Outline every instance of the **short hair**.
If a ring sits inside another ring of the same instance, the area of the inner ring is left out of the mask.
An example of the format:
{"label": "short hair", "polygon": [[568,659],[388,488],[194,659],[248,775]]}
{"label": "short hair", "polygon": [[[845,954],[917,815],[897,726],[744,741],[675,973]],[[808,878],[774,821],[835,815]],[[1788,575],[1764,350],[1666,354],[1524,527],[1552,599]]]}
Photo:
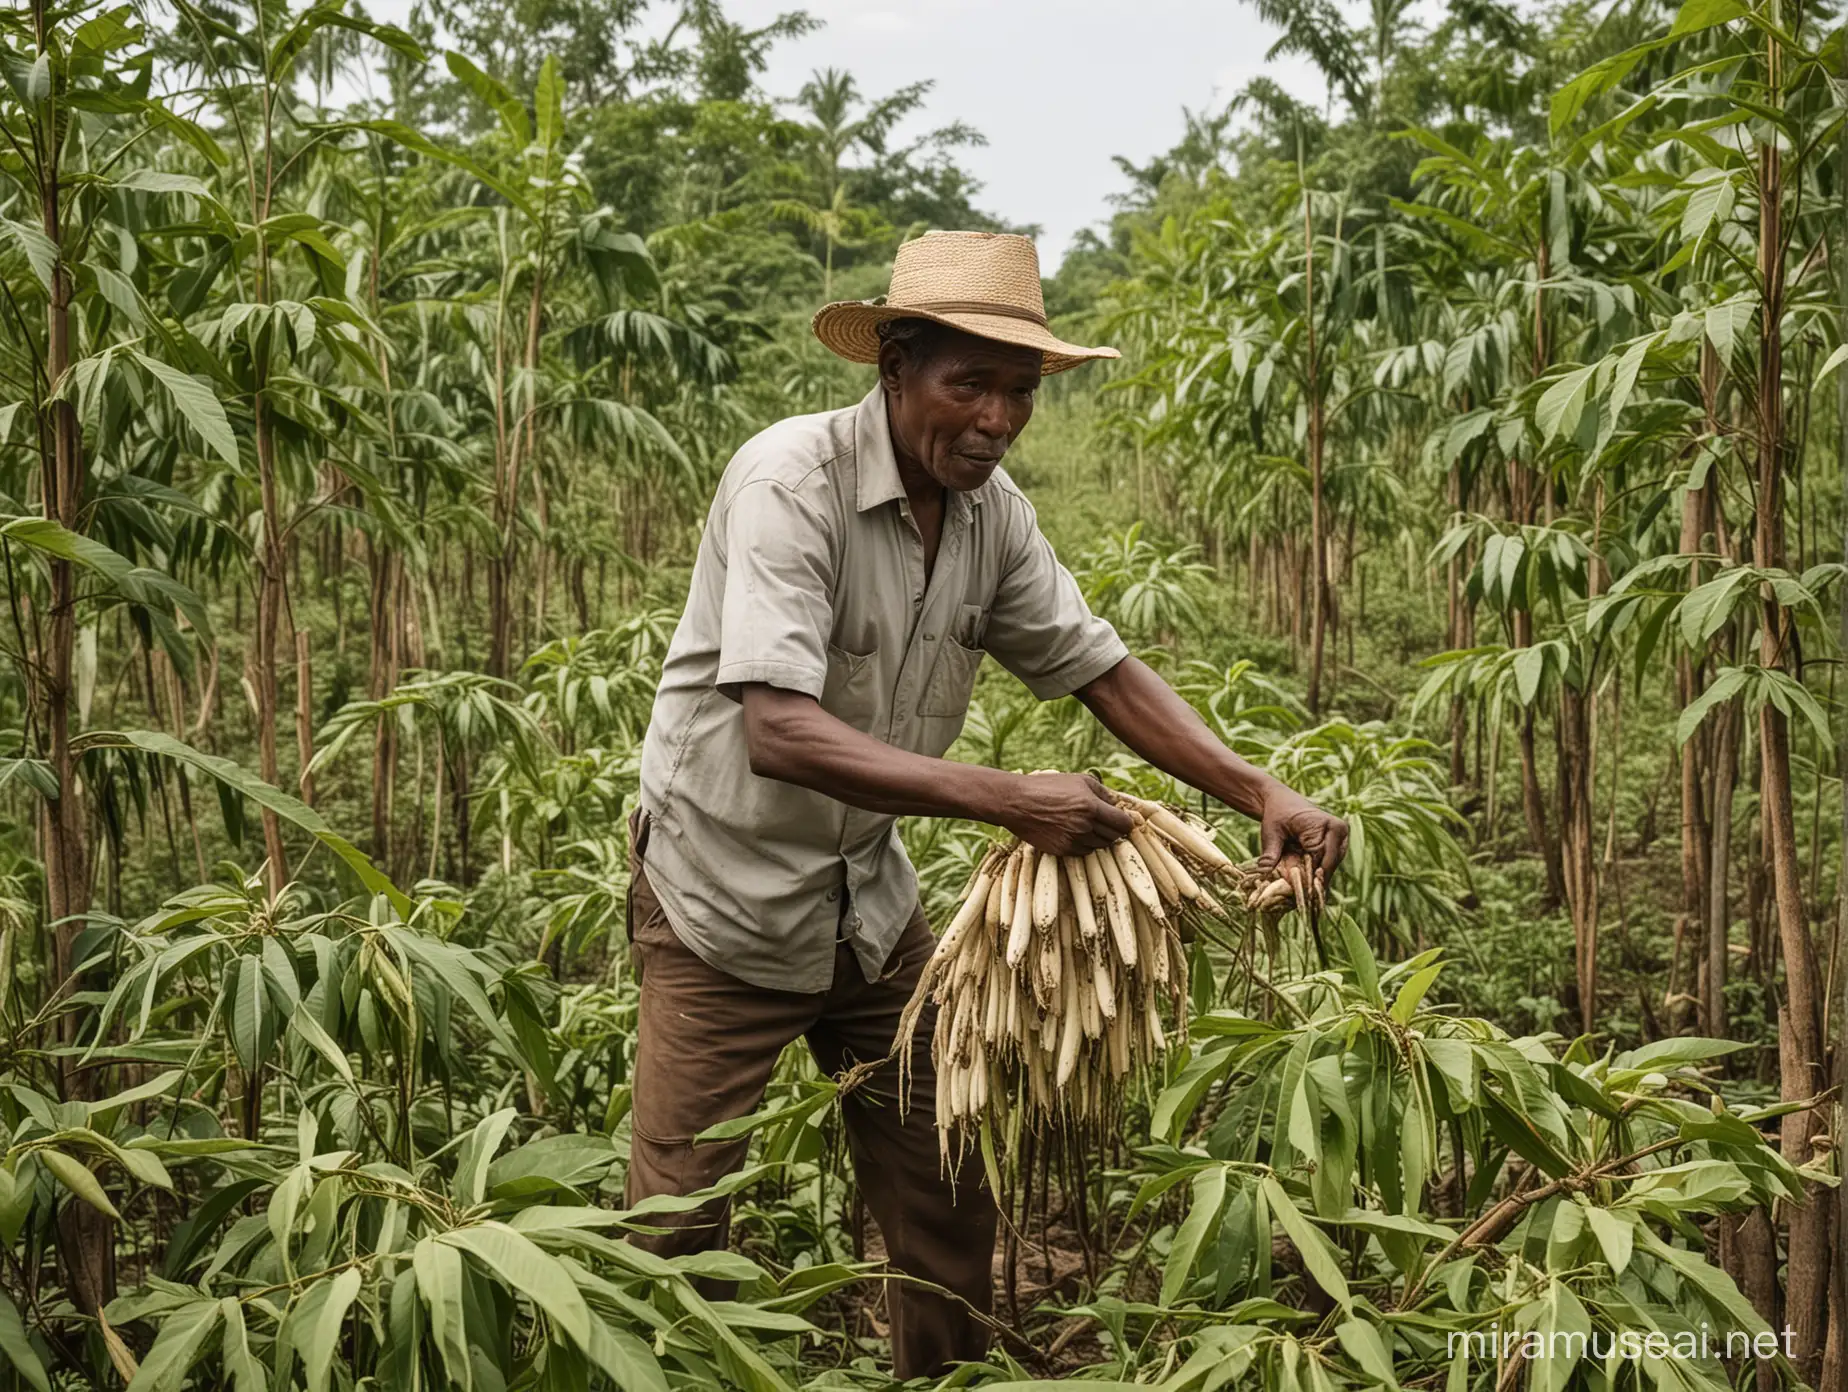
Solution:
{"label": "short hair", "polygon": [[942,346],[953,331],[939,322],[919,317],[903,317],[880,322],[876,326],[876,334],[880,344],[895,344],[907,362],[913,366],[929,360]]}

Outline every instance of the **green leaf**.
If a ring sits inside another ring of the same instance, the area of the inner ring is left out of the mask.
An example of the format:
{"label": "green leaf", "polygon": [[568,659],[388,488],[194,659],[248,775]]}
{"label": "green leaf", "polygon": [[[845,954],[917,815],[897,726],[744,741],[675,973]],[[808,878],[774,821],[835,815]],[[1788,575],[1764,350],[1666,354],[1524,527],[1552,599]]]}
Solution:
{"label": "green leaf", "polygon": [[1632,1256],[1635,1232],[1635,1216],[1629,1213],[1619,1214],[1593,1204],[1586,1207],[1585,1218],[1613,1274],[1621,1278]]}
{"label": "green leaf", "polygon": [[1542,432],[1543,444],[1559,436],[1570,437],[1576,430],[1587,399],[1589,388],[1598,364],[1592,364],[1565,373],[1553,382],[1539,400],[1535,413],[1535,425]]}
{"label": "green leaf", "polygon": [[221,404],[211,388],[198,379],[135,349],[129,349],[128,354],[140,367],[165,388],[174,405],[217,455],[235,470],[239,462],[237,442]]}
{"label": "green leaf", "polygon": [[122,190],[163,194],[184,194],[215,204],[217,200],[208,187],[196,177],[180,173],[150,168],[138,168],[129,171],[115,180],[115,187]]}
{"label": "green leaf", "polygon": [[185,616],[200,640],[210,645],[213,632],[208,610],[198,595],[189,587],[163,572],[145,567],[136,567],[115,583],[115,590],[132,603],[153,611],[158,616],[169,615],[176,609]]}
{"label": "green leaf", "polygon": [[211,164],[225,166],[229,157],[206,130],[195,122],[173,113],[162,100],[138,99],[132,103],[132,109],[148,121],[150,126],[167,132],[196,151]]}
{"label": "green leaf", "polygon": [[475,1257],[519,1296],[529,1299],[582,1349],[589,1344],[591,1315],[581,1293],[565,1268],[520,1233],[502,1223],[489,1222],[444,1233],[436,1240]]}
{"label": "green leaf", "polygon": [[617,1387],[627,1392],[668,1392],[669,1386],[666,1376],[649,1346],[631,1332],[598,1321],[591,1325],[591,1339],[586,1351],[594,1362],[606,1372]]}
{"label": "green leaf", "polygon": [[518,147],[523,148],[531,144],[533,139],[531,128],[524,105],[516,99],[502,83],[482,71],[465,56],[452,50],[444,54],[445,63],[453,77],[469,90],[472,95],[499,116],[505,129]]}
{"label": "green leaf", "polygon": [[570,1207],[546,1203],[522,1208],[508,1220],[510,1226],[525,1235],[543,1237],[620,1226],[626,1222],[621,1214],[611,1209],[586,1206]]}
{"label": "green leaf", "polygon": [[220,1223],[251,1195],[264,1186],[264,1180],[252,1178],[235,1181],[201,1197],[188,1214],[174,1229],[159,1272],[166,1280],[175,1281],[182,1279],[191,1263],[214,1233]]}
{"label": "green leaf", "polygon": [[424,936],[416,930],[398,925],[381,925],[382,936],[404,953],[429,969],[456,995],[511,1058],[519,1059],[521,1055],[517,1044],[490,1003],[480,979],[471,968],[476,960],[466,949]]}
{"label": "green leaf", "polygon": [[1745,1041],[1694,1036],[1677,1036],[1659,1040],[1616,1056],[1612,1062],[1613,1068],[1642,1072],[1651,1071],[1664,1071],[1728,1055],[1750,1047]]}
{"label": "green leaf", "polygon": [[1643,338],[1630,345],[1620,358],[1614,373],[1607,405],[1607,430],[1614,430],[1617,419],[1627,405],[1646,355],[1653,343],[1653,338]]}
{"label": "green leaf", "polygon": [[189,765],[215,778],[221,786],[247,797],[315,837],[346,863],[367,890],[385,896],[402,915],[411,913],[411,901],[354,846],[336,833],[317,812],[297,799],[245,771],[233,761],[202,753],[164,733],[149,731],[88,733],[72,743],[79,749],[102,747],[133,747]]}
{"label": "green leaf", "polygon": [[66,1188],[96,1209],[114,1219],[119,1219],[120,1215],[108,1197],[94,1173],[81,1161],[63,1152],[47,1147],[39,1147],[32,1152]]}
{"label": "green leaf", "polygon": [[[1728,172],[1721,170],[1702,170],[1697,173],[1683,213],[1680,230],[1683,240],[1698,240],[1717,222],[1723,224],[1731,217],[1736,197],[1736,188]],[[1731,336],[1728,332],[1726,348],[1720,348],[1717,339],[1715,344],[1723,363],[1729,359]]]}
{"label": "green leaf", "polygon": [[461,1145],[451,1190],[457,1202],[466,1207],[482,1202],[489,1167],[516,1115],[514,1108],[502,1108],[478,1123]]}
{"label": "green leaf", "polygon": [[[1838,346],[1832,351],[1819,370],[1813,384],[1814,387],[1820,387],[1826,379],[1845,362],[1848,362],[1848,342]],[[5,435],[4,429],[0,429],[0,439],[4,439]]]}
{"label": "green leaf", "polygon": [[1736,606],[1732,593],[1751,575],[1749,567],[1731,566],[1686,595],[1678,607],[1677,614],[1684,641],[1690,648],[1701,648],[1727,622]]}
{"label": "green leaf", "polygon": [[1531,706],[1535,701],[1546,672],[1548,648],[1545,644],[1520,649],[1512,664],[1516,685],[1517,701],[1523,706]]}
{"label": "green leaf", "polygon": [[1180,1128],[1185,1125],[1202,1099],[1214,1084],[1236,1061],[1237,1055],[1232,1049],[1222,1048],[1196,1053],[1183,1067],[1179,1077],[1158,1095],[1150,1120],[1150,1135],[1156,1139],[1178,1142]]}
{"label": "green leaf", "polygon": [[1557,1063],[1547,1067],[1547,1073],[1560,1097],[1573,1104],[1585,1107],[1613,1121],[1622,1120],[1623,1112],[1620,1103],[1614,1100],[1600,1087],[1565,1063]]}
{"label": "green leaf", "polygon": [[0,757],[0,792],[10,784],[17,783],[34,792],[47,801],[55,801],[60,793],[57,777],[52,766],[45,760]]}
{"label": "green leaf", "polygon": [[1273,1124],[1271,1165],[1282,1172],[1287,1172],[1293,1162],[1295,1129],[1292,1123],[1296,1100],[1300,1094],[1303,1075],[1318,1037],[1313,1031],[1303,1030],[1291,1047],[1277,1075],[1277,1111]]}
{"label": "green leaf", "polygon": [[1789,673],[1774,669],[1760,669],[1758,685],[1762,690],[1762,698],[1769,701],[1786,716],[1798,713],[1808,720],[1816,736],[1819,748],[1828,748],[1835,744],[1828,718],[1814,694]]}
{"label": "green leaf", "polygon": [[388,119],[373,119],[350,124],[355,128],[366,130],[383,136],[415,152],[451,165],[466,172],[530,217],[533,211],[522,192],[478,162],[458,152],[447,149],[405,123]]}
{"label": "green leaf", "polygon": [[1403,983],[1396,997],[1390,1012],[1392,1018],[1401,1025],[1409,1024],[1429,989],[1442,971],[1444,964],[1439,962],[1429,965],[1414,974]]}
{"label": "green leaf", "polygon": [[6,518],[0,525],[0,539],[21,545],[46,556],[79,564],[102,577],[114,593],[159,613],[179,609],[204,639],[211,640],[210,617],[203,603],[191,589],[158,570],[135,566],[101,541],[68,530],[53,520],[29,516]]}
{"label": "green leaf", "polygon": [[289,1027],[311,1048],[324,1059],[347,1084],[354,1085],[355,1079],[346,1053],[326,1031],[315,1017],[312,1009],[304,1002],[296,1007],[290,1018]]}
{"label": "green leaf", "polygon": [[1537,1328],[1544,1338],[1540,1354],[1528,1362],[1531,1370],[1528,1385],[1532,1392],[1565,1392],[1572,1379],[1573,1372],[1586,1352],[1591,1326],[1590,1318],[1583,1305],[1564,1281],[1555,1279],[1541,1303],[1542,1309]]}
{"label": "green leaf", "polygon": [[1474,1106],[1479,1090],[1476,1069],[1476,1056],[1467,1041],[1436,1037],[1428,1037],[1419,1043],[1423,1053],[1444,1079],[1446,1091],[1455,1110]]}
{"label": "green leaf", "polygon": [[1740,0],[1687,0],[1678,12],[1669,32],[1669,38],[1678,38],[1742,18],[1749,13],[1748,7]]}
{"label": "green leaf", "polygon": [[1184,1290],[1200,1252],[1209,1235],[1216,1230],[1227,1189],[1228,1169],[1223,1165],[1213,1165],[1195,1174],[1192,1185],[1192,1201],[1187,1215],[1175,1235],[1162,1275],[1159,1299],[1164,1306],[1173,1306]]}
{"label": "green leaf", "polygon": [[1700,695],[1683,709],[1676,726],[1676,743],[1683,747],[1698,729],[1712,709],[1728,700],[1746,684],[1748,674],[1742,669],[1728,668],[1722,670]]}
{"label": "green leaf", "polygon": [[1339,928],[1350,967],[1354,975],[1355,983],[1371,1004],[1377,1007],[1384,1004],[1379,982],[1378,965],[1364,935],[1352,915],[1344,913],[1339,916]]}
{"label": "green leaf", "polygon": [[1551,101],[1549,115],[1550,133],[1556,137],[1573,121],[1591,100],[1617,87],[1644,58],[1672,42],[1671,36],[1662,36],[1601,60],[1568,82],[1555,93]]}
{"label": "green leaf", "polygon": [[486,1171],[489,1191],[524,1180],[542,1179],[567,1188],[593,1187],[609,1174],[621,1157],[607,1135],[565,1133],[529,1142],[493,1160]]}
{"label": "green leaf", "polygon": [[128,1392],[179,1392],[192,1365],[221,1318],[221,1306],[217,1298],[190,1302],[173,1313],[162,1324],[159,1333],[128,1386]]}
{"label": "green leaf", "polygon": [[342,1346],[341,1327],[361,1287],[363,1276],[357,1268],[350,1268],[331,1279],[318,1281],[299,1302],[290,1317],[290,1334],[293,1345],[302,1357],[309,1392],[327,1392],[333,1359]]}
{"label": "green leaf", "polygon": [[1755,297],[1748,295],[1734,298],[1708,308],[1703,315],[1704,330],[1722,365],[1730,363],[1737,338],[1747,331],[1757,306]]}
{"label": "green leaf", "polygon": [[0,524],[0,538],[30,548],[47,556],[80,564],[114,582],[126,577],[133,569],[130,562],[105,544],[67,529],[57,522],[39,517],[12,517]]}
{"label": "green leaf", "polygon": [[536,84],[534,106],[537,119],[538,142],[548,150],[554,150],[562,137],[564,128],[563,107],[564,85],[554,56],[548,54],[543,63]]}
{"label": "green leaf", "polygon": [[1364,1319],[1355,1318],[1343,1322],[1336,1330],[1336,1335],[1343,1349],[1363,1373],[1396,1391],[1398,1387],[1391,1356],[1379,1331],[1373,1324]]}
{"label": "green leaf", "polygon": [[1456,1232],[1437,1223],[1411,1215],[1387,1213],[1370,1210],[1350,1209],[1328,1221],[1369,1233],[1399,1235],[1417,1238],[1420,1242],[1437,1241],[1449,1241],[1457,1236]]}
{"label": "green leaf", "polygon": [[1573,1169],[1570,1161],[1561,1154],[1528,1116],[1505,1101],[1494,1090],[1484,1090],[1481,1095],[1483,1108],[1496,1137],[1550,1177],[1559,1178]]}
{"label": "green leaf", "polygon": [[44,1365],[37,1352],[32,1346],[18,1309],[4,1292],[0,1292],[0,1352],[4,1354],[18,1374],[38,1392],[50,1392],[50,1381]]}
{"label": "green leaf", "polygon": [[220,1303],[224,1329],[221,1346],[224,1366],[232,1378],[235,1392],[267,1392],[268,1382],[263,1366],[251,1350],[241,1301],[234,1297],[225,1297]]}
{"label": "green leaf", "polygon": [[[1518,588],[1523,565],[1527,552],[1524,540],[1517,536],[1505,536],[1502,540],[1499,556],[1499,593],[1503,606],[1513,606],[1517,603]],[[1485,548],[1485,565],[1487,553]]]}
{"label": "green leaf", "polygon": [[413,1251],[413,1267],[419,1293],[429,1311],[432,1335],[451,1380],[465,1388],[473,1388],[473,1378],[465,1315],[463,1259],[459,1251],[434,1237],[421,1239]]}
{"label": "green leaf", "polygon": [[140,297],[132,281],[113,268],[98,262],[88,264],[86,270],[94,278],[97,291],[106,302],[124,316],[130,325],[138,329],[145,327],[146,316]]}
{"label": "green leaf", "polygon": [[428,61],[423,49],[411,36],[395,26],[380,24],[342,11],[341,0],[321,0],[296,18],[295,22],[276,42],[269,55],[266,66],[271,79],[280,86],[285,85],[295,61],[305,49],[316,31],[325,26],[338,27],[365,35],[392,49],[414,65],[421,66]]}
{"label": "green leaf", "polygon": [[1271,1212],[1297,1249],[1311,1278],[1345,1310],[1352,1311],[1352,1297],[1333,1245],[1314,1223],[1295,1206],[1279,1181],[1273,1176],[1265,1176],[1261,1185]]}
{"label": "green leaf", "polygon": [[1709,1305],[1734,1329],[1755,1336],[1770,1328],[1753,1306],[1743,1296],[1730,1276],[1710,1264],[1699,1254],[1672,1246],[1657,1236],[1646,1223],[1639,1223],[1634,1231],[1646,1250],[1678,1271],[1694,1285]]}
{"label": "green leaf", "polygon": [[799,1126],[832,1105],[838,1095],[838,1088],[826,1083],[811,1094],[789,1105],[770,1108],[706,1128],[695,1137],[696,1145],[744,1137],[761,1128]]}
{"label": "green leaf", "polygon": [[275,1029],[264,984],[262,964],[253,956],[240,956],[233,959],[227,975],[225,995],[228,1030],[235,1053],[246,1072],[255,1073],[266,1064],[275,1038]]}
{"label": "green leaf", "polygon": [[57,247],[44,232],[29,225],[0,217],[0,242],[11,241],[20,251],[44,290],[50,291],[58,257]]}

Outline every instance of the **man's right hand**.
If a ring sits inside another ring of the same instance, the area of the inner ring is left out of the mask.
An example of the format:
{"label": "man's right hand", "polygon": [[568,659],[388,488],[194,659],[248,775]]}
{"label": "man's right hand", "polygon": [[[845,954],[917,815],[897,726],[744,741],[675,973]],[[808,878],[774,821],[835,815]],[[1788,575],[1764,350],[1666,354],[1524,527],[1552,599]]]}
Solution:
{"label": "man's right hand", "polygon": [[1038,773],[1015,776],[1007,807],[993,820],[1042,852],[1059,855],[1079,855],[1108,846],[1129,833],[1132,824],[1128,812],[1110,800],[1101,782],[1089,775]]}

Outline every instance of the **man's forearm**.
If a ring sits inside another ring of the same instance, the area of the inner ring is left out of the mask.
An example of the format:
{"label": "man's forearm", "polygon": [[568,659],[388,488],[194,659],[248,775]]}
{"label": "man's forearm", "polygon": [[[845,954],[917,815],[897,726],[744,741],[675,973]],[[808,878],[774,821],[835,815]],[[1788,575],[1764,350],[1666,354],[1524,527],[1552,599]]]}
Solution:
{"label": "man's forearm", "polygon": [[1132,655],[1075,694],[1113,734],[1146,762],[1254,818],[1260,816],[1266,796],[1283,787],[1275,778],[1244,760],[1215,736],[1195,710],[1147,665]]}
{"label": "man's forearm", "polygon": [[742,692],[751,770],[756,775],[804,787],[850,805],[886,815],[967,818],[1003,827],[1044,853],[1078,856],[1109,845],[1130,832],[1131,820],[1095,779],[1083,775],[1049,774],[1031,777],[948,761],[894,748],[828,714],[812,697],[755,684]]}
{"label": "man's forearm", "polygon": [[745,694],[753,773],[816,791],[859,808],[888,815],[951,817],[998,823],[1004,819],[1012,774],[898,750],[830,715],[812,700],[769,689]]}

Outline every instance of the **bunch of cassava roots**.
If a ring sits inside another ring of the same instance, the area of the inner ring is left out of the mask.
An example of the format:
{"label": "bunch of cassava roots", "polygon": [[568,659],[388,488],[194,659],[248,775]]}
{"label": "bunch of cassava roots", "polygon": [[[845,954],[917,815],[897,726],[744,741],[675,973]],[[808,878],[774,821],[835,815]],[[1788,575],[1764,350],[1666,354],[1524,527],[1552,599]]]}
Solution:
{"label": "bunch of cassava roots", "polygon": [[1024,1133],[1073,1140],[1109,1134],[1135,1079],[1159,1060],[1171,1041],[1184,1037],[1187,1017],[1188,945],[1203,926],[1237,927],[1295,904],[1299,891],[1287,880],[1263,877],[1237,865],[1216,846],[1211,828],[1173,807],[1114,792],[1133,822],[1131,832],[1112,846],[1080,856],[1046,855],[1017,840],[996,846],[982,859],[920,980],[898,1031],[902,1096],[908,1090],[915,1030],[927,1000],[938,1005],[932,1050],[936,1074],[936,1124],[945,1161],[979,1143],[992,1176],[997,1154],[1016,1150]]}

